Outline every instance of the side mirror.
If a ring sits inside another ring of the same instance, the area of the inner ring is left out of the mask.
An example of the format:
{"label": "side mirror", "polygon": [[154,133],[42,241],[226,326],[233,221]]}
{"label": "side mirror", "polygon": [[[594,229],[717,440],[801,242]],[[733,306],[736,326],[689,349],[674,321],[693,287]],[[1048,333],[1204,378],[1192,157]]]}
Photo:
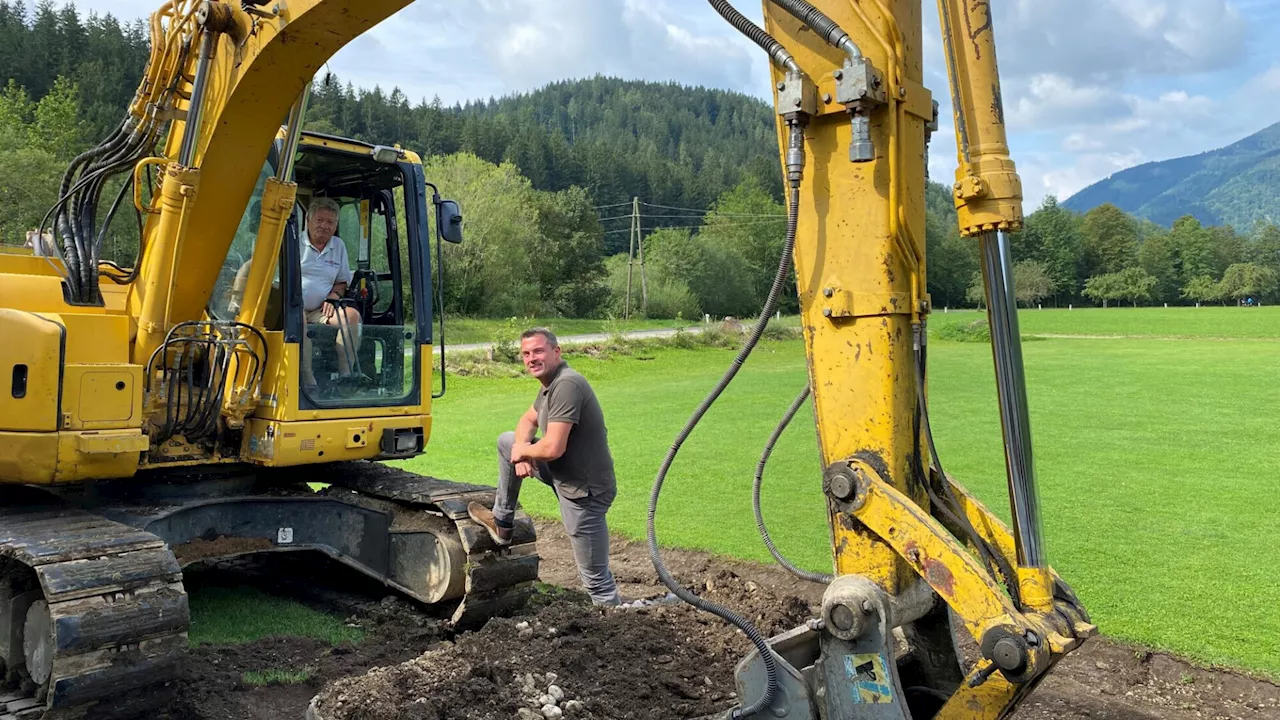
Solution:
{"label": "side mirror", "polygon": [[444,200],[436,204],[437,213],[438,231],[439,237],[448,242],[458,244],[463,241],[462,226],[462,216],[458,204],[451,200]]}

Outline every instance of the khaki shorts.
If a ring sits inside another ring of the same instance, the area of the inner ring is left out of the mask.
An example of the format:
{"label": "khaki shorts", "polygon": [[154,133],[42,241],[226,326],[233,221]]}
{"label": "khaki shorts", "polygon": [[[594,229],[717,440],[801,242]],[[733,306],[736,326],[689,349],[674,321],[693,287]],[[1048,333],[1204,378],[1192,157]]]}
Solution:
{"label": "khaki shorts", "polygon": [[309,324],[324,324],[325,320],[323,314],[323,310],[324,306],[323,305],[313,310],[305,311],[305,321]]}

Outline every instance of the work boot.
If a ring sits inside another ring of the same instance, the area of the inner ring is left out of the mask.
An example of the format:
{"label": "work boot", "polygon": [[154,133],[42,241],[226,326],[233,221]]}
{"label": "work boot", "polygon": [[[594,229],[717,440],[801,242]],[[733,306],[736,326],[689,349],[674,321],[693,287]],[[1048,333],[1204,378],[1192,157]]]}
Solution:
{"label": "work boot", "polygon": [[501,546],[509,545],[512,539],[513,527],[500,525],[490,509],[475,501],[468,503],[468,513],[472,520],[484,527],[489,533],[495,543]]}

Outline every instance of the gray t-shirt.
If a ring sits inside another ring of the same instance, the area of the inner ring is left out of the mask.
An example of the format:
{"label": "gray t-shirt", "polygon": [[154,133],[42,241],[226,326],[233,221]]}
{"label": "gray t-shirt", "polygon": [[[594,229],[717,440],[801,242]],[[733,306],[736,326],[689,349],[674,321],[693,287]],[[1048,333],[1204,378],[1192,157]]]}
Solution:
{"label": "gray t-shirt", "polygon": [[580,374],[562,362],[547,386],[541,389],[534,403],[539,429],[544,435],[549,422],[567,422],[573,424],[562,457],[547,463],[558,492],[564,497],[571,499],[583,498],[589,494],[602,495],[616,493],[616,481],[613,463],[607,440],[607,431],[601,406],[587,380]]}

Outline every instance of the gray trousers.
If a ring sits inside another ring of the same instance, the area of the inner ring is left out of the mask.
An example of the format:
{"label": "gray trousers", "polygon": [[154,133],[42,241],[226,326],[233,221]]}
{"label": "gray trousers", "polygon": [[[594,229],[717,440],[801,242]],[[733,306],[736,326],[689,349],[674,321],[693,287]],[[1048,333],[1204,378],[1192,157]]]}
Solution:
{"label": "gray trousers", "polygon": [[[562,520],[572,545],[574,556],[583,585],[596,605],[614,605],[620,602],[615,580],[609,566],[609,535],[606,520],[606,514],[615,496],[614,491],[604,495],[591,494],[587,497],[575,499],[566,498],[557,492]],[[513,522],[523,478],[517,476],[511,454],[515,439],[515,432],[506,432],[498,437],[498,485],[493,511],[496,520],[505,524]],[[535,477],[555,490],[555,486],[549,469],[545,463],[535,463]]]}

